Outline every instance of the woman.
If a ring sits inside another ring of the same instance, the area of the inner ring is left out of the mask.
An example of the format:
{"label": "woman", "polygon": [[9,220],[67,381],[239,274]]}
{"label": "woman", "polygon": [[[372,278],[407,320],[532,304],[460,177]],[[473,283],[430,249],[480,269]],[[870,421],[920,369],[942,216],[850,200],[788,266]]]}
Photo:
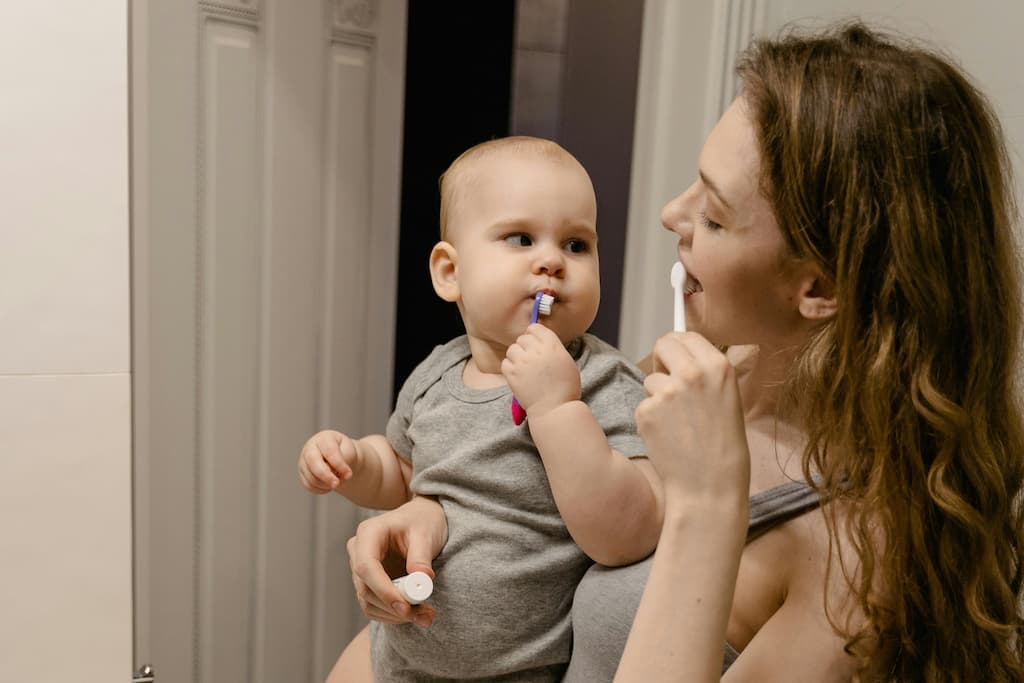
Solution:
{"label": "woman", "polygon": [[[574,649],[567,679],[616,681],[719,680],[725,643],[727,680],[1024,681],[1022,597],[1024,438],[1016,389],[1021,309],[1011,176],[998,124],[986,101],[951,63],[932,53],[895,42],[854,23],[825,33],[756,43],[739,64],[742,92],[710,135],[702,152],[696,182],[662,211],[663,225],[679,235],[679,257],[688,271],[687,332],[658,340],[645,400],[637,411],[638,427],[665,487],[666,519],[654,559],[616,571],[595,567],[580,584],[573,609]],[[389,545],[420,567],[443,545],[443,522],[420,500],[363,530],[349,544],[363,605],[391,600],[379,561]],[[395,620],[429,620],[432,614],[391,611]]]}

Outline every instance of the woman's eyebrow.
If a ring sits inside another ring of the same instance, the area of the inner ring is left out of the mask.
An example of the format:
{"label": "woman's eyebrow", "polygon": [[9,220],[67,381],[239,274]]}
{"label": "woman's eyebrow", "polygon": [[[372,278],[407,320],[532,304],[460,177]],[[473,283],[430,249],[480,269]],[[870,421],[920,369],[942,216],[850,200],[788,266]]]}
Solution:
{"label": "woman's eyebrow", "polygon": [[734,210],[730,203],[726,200],[716,184],[705,174],[703,170],[699,170],[699,176],[704,184],[716,197],[722,205],[729,210],[734,212]]}

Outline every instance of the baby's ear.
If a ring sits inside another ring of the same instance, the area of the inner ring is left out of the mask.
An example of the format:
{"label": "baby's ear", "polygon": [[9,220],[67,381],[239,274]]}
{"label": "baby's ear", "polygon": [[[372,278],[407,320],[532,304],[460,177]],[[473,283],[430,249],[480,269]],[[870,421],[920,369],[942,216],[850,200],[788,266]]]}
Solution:
{"label": "baby's ear", "polygon": [[433,286],[438,296],[447,302],[457,302],[460,297],[460,291],[457,279],[457,252],[454,246],[444,240],[436,244],[431,251],[429,264]]}

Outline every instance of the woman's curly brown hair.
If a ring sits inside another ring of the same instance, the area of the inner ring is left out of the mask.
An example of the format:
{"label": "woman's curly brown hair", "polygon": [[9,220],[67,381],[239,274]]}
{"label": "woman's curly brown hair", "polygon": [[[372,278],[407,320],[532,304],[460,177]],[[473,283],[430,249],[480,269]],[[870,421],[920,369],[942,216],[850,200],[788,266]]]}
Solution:
{"label": "woman's curly brown hair", "polygon": [[848,650],[862,658],[864,679],[904,681],[1024,681],[1022,610],[1022,550],[1024,546],[1024,437],[1019,388],[1022,306],[1020,269],[1013,231],[1017,219],[1010,168],[999,124],[985,98],[952,61],[936,52],[879,33],[855,21],[815,35],[790,34],[751,45],[738,66],[743,96],[761,144],[763,187],[794,257],[814,260],[835,290],[839,312],[808,342],[789,386],[809,432],[804,474],[816,474],[822,494],[842,504],[825,506],[832,540],[846,538],[856,552],[857,567],[840,566],[866,622],[853,627],[832,621],[848,639]]}

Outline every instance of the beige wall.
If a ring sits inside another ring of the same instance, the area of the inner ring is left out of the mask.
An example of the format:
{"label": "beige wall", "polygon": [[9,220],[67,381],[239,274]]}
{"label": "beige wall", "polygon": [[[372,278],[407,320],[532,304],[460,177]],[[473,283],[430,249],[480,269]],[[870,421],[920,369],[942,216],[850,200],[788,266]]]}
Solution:
{"label": "beige wall", "polygon": [[964,68],[991,101],[1002,124],[1015,168],[1017,195],[1024,207],[1024,72],[1019,66],[1024,60],[1024,46],[1020,39],[1020,31],[1024,24],[1024,3],[999,0],[976,0],[972,3],[956,0],[835,0],[784,0],[772,3],[765,24],[769,32],[787,22],[796,20],[814,25],[855,15],[874,25],[883,26],[923,41],[947,53]]}
{"label": "beige wall", "polygon": [[0,643],[0,681],[127,681],[131,665],[130,401],[127,62],[127,2],[110,0],[87,3],[64,1],[6,3],[0,17],[0,81],[4,86],[0,125],[0,186],[3,198],[0,225]]}

